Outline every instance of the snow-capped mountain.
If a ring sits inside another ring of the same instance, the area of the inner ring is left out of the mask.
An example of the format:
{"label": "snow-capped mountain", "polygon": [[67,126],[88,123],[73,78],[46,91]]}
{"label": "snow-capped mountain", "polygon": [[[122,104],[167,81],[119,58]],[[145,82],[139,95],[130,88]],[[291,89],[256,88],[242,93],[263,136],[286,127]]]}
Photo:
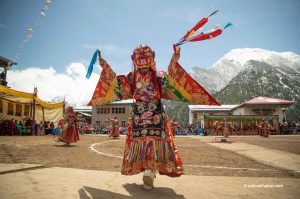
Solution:
{"label": "snow-capped mountain", "polygon": [[296,72],[291,69],[287,70],[279,67],[275,67],[262,61],[250,60],[244,64],[244,68],[221,90],[214,95],[220,103],[225,104],[238,104],[251,99],[259,96],[263,96],[275,98],[286,99],[295,101],[295,104],[290,107],[290,112],[288,115],[288,120],[297,120],[300,114],[300,73]]}
{"label": "snow-capped mountain", "polygon": [[261,61],[251,60],[247,62],[246,61],[244,69],[239,72],[229,83],[229,84],[216,94],[221,103],[240,103],[258,96],[266,96],[276,98],[293,100],[296,101],[300,96],[300,73],[296,73],[293,71],[285,71],[277,67],[276,67]]}
{"label": "snow-capped mountain", "polygon": [[208,69],[195,67],[191,69],[190,74],[191,72],[192,77],[210,91],[214,92],[219,91],[223,88],[241,71],[246,67],[247,67],[246,63],[251,60],[254,60],[265,63],[271,66],[279,69],[284,71],[288,71],[292,73],[300,73],[300,56],[292,52],[277,52],[256,48],[242,48],[240,49],[234,49],[227,53],[212,66]]}
{"label": "snow-capped mountain", "polygon": [[191,76],[205,88],[210,91],[214,91],[214,92],[222,89],[226,84],[225,80],[222,78],[219,72],[211,70],[204,68],[193,67],[190,71]]}

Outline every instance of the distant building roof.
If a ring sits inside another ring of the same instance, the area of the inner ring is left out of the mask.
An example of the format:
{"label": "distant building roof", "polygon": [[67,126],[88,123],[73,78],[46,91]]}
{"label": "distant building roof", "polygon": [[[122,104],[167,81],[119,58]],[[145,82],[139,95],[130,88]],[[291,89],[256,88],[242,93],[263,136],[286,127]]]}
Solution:
{"label": "distant building roof", "polygon": [[249,105],[249,106],[253,106],[264,107],[266,105],[271,106],[269,105],[274,106],[280,105],[286,107],[287,107],[295,103],[294,101],[287,100],[274,98],[264,97],[260,97],[262,96],[258,97],[257,97],[243,103],[235,107],[234,109]]}
{"label": "distant building roof", "polygon": [[124,100],[112,102],[109,104],[130,104],[134,103],[134,100],[132,99],[127,99],[129,100]]}
{"label": "distant building roof", "polygon": [[82,115],[89,117],[91,117],[91,115],[83,112],[78,111],[74,111]]}
{"label": "distant building roof", "polygon": [[290,105],[296,102],[293,101],[280,99],[275,98],[263,97],[258,97],[253,99],[252,99],[243,103],[239,105],[223,105],[219,106],[203,105],[188,105],[188,106],[191,111],[231,111],[239,107],[241,107],[247,105],[264,105],[268,104],[277,105]]}
{"label": "distant building roof", "polygon": [[[120,105],[129,104],[133,104],[134,102],[134,100],[132,99],[129,99],[125,100],[115,101],[108,104],[102,105],[99,106],[114,105]],[[87,106],[85,107],[90,107],[91,110],[92,108],[92,106]],[[81,107],[79,108],[77,109],[79,109],[83,108]]]}
{"label": "distant building roof", "polygon": [[252,99],[243,103],[244,104],[292,104],[296,102],[293,101],[286,100],[274,98],[264,97],[258,97],[253,99]]}
{"label": "distant building roof", "polygon": [[192,111],[230,111],[234,108],[238,106],[239,105],[222,105],[218,106],[214,105],[188,105],[189,109]]}
{"label": "distant building roof", "polygon": [[92,107],[90,106],[81,106],[77,108],[73,108],[76,110],[92,110]]}
{"label": "distant building roof", "polygon": [[[132,99],[127,99],[129,100],[124,100],[112,102],[108,104],[105,105],[114,104],[130,104],[134,103],[134,100]],[[92,111],[92,106],[81,106],[77,108],[75,108],[75,110],[80,111]]]}
{"label": "distant building roof", "polygon": [[74,111],[80,113],[80,114],[84,113],[90,115],[89,113],[92,113],[92,107],[90,106],[81,106],[83,107],[74,108]]}
{"label": "distant building roof", "polygon": [[2,67],[6,66],[11,67],[12,65],[16,65],[17,63],[8,59],[1,56],[0,57],[0,67]]}

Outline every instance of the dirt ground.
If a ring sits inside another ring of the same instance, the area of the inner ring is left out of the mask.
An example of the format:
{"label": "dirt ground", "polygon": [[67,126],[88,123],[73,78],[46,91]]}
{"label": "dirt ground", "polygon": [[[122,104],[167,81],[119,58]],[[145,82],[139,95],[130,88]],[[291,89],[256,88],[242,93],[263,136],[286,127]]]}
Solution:
{"label": "dirt ground", "polygon": [[287,136],[270,136],[269,138],[265,138],[257,136],[249,137],[242,137],[244,136],[231,138],[234,141],[238,141],[256,145],[263,147],[277,150],[284,151],[297,154],[300,154],[300,136],[294,135],[289,135]]}
{"label": "dirt ground", "polygon": [[[109,171],[120,171],[122,162],[122,158],[111,157],[99,154],[91,150],[90,146],[95,143],[98,143],[111,140],[107,137],[103,136],[84,135],[80,136],[80,141],[74,144],[67,146],[62,143],[57,143],[53,141],[53,136],[50,135],[46,136],[0,136],[0,163],[23,163],[40,164],[49,167],[61,167]],[[211,146],[198,139],[184,137],[182,138],[176,138],[176,142],[180,151],[185,167],[185,174],[203,176],[230,176],[265,177],[286,177],[299,178],[287,170],[282,169],[263,164],[239,154]],[[278,140],[268,139],[263,140],[257,137],[251,138],[235,138],[237,140],[253,144],[262,145],[265,147],[271,146],[276,149],[281,149],[281,143],[288,148],[287,151],[299,154],[299,142],[295,142],[284,140]],[[125,142],[125,136],[118,140],[110,142],[106,142],[95,146],[94,149],[101,152],[118,156],[122,156]],[[241,169],[243,168],[259,169],[255,170]],[[241,168],[239,169],[229,169],[231,168]],[[292,139],[286,137],[283,139]],[[285,145],[286,142],[290,143]],[[300,140],[298,137],[296,139]]]}

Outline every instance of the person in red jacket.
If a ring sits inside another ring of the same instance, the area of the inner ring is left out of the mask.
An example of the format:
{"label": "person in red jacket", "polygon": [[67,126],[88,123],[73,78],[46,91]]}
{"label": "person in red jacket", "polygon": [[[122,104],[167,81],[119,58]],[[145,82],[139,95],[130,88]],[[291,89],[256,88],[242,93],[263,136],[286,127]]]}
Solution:
{"label": "person in red jacket", "polygon": [[109,119],[112,123],[112,128],[109,134],[109,137],[116,138],[120,136],[119,129],[119,123],[117,117],[113,117],[110,115],[109,114]]}
{"label": "person in red jacket", "polygon": [[78,130],[76,121],[76,117],[73,111],[73,108],[71,107],[67,107],[66,112],[63,119],[60,121],[61,129],[59,136],[55,141],[59,142],[63,142],[68,145],[71,143],[74,143],[78,141],[79,139]]}

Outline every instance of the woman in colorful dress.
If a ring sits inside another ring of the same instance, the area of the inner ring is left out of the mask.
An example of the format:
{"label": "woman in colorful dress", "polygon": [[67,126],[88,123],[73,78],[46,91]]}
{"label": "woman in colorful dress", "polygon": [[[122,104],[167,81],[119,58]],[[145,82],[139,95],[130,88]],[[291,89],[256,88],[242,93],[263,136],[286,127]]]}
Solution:
{"label": "woman in colorful dress", "polygon": [[269,137],[269,132],[271,128],[271,126],[268,122],[268,121],[264,119],[260,124],[261,132],[260,136],[265,137],[265,138]]}
{"label": "woman in colorful dress", "polygon": [[73,111],[73,108],[71,107],[67,107],[66,112],[64,116],[64,119],[60,120],[60,122],[61,130],[59,135],[55,141],[59,142],[63,142],[68,145],[71,143],[74,143],[78,141],[79,139],[78,130],[76,122],[76,117]]}
{"label": "woman in colorful dress", "polygon": [[116,138],[118,138],[120,134],[119,131],[119,123],[117,117],[115,117],[113,118],[109,113],[109,119],[112,123],[112,128],[110,132],[109,133],[109,137]]}
{"label": "woman in colorful dress", "polygon": [[43,121],[41,121],[38,127],[37,135],[40,136],[45,135],[45,129]]}

